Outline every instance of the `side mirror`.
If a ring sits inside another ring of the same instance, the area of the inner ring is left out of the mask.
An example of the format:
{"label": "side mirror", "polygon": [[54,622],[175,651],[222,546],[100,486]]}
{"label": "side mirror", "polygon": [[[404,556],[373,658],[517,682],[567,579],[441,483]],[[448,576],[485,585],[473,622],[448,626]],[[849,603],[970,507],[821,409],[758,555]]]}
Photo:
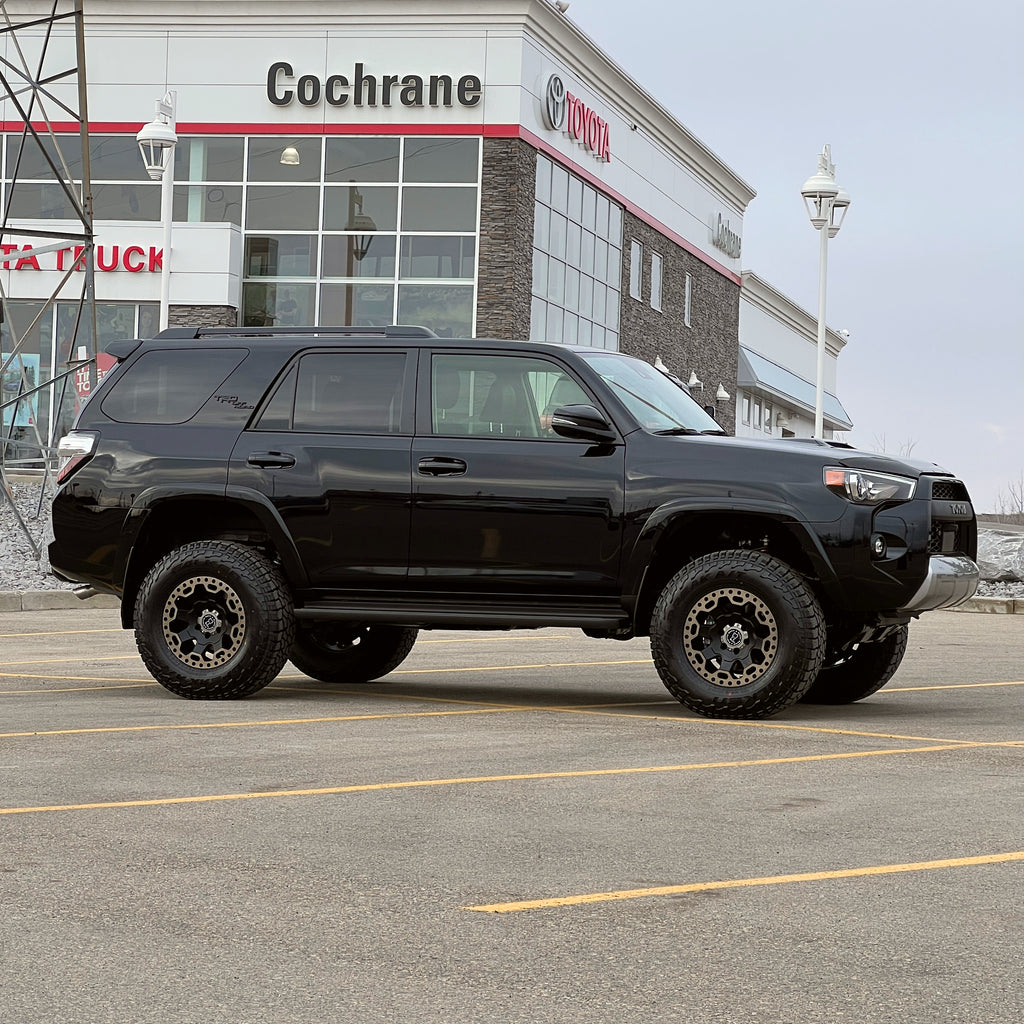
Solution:
{"label": "side mirror", "polygon": [[619,437],[603,414],[591,405],[577,404],[562,406],[556,409],[552,415],[551,428],[557,435],[570,439],[587,441],[601,444],[614,443]]}

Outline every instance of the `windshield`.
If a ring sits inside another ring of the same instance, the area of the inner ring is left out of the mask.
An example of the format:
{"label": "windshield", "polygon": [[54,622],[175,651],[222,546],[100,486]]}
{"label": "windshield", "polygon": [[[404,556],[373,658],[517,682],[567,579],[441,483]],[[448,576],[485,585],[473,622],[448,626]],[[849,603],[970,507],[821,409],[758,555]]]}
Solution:
{"label": "windshield", "polygon": [[722,434],[722,427],[710,416],[680,387],[651,365],[637,358],[611,353],[581,354],[582,357],[604,380],[642,427],[652,432],[664,431],[684,433],[709,431]]}

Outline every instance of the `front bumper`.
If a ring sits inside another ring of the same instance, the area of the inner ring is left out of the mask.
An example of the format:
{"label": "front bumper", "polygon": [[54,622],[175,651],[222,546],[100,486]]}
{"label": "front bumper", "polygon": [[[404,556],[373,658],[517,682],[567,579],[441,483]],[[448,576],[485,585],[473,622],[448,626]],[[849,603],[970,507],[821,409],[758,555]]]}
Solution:
{"label": "front bumper", "polygon": [[934,554],[930,556],[927,574],[919,589],[905,606],[897,612],[916,614],[926,611],[954,607],[963,603],[975,595],[981,575],[977,564],[966,555],[954,554],[940,555]]}

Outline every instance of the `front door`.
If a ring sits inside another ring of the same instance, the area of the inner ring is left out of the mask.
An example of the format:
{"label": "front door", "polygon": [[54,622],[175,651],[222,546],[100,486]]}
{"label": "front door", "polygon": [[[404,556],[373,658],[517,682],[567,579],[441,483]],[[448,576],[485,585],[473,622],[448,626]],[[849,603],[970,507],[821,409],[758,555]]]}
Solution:
{"label": "front door", "polygon": [[551,404],[594,403],[593,398],[565,367],[541,355],[437,351],[420,373],[418,425],[412,453],[413,507],[409,585],[511,598],[547,593],[599,598],[616,594],[621,547],[624,483],[624,445],[599,446],[561,438],[549,429]]}

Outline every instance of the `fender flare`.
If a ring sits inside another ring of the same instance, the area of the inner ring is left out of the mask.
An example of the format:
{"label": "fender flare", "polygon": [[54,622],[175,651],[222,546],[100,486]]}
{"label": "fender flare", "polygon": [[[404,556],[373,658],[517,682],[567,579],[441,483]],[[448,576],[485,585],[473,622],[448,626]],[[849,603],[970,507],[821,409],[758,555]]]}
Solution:
{"label": "fender flare", "polygon": [[115,562],[115,579],[121,580],[122,588],[133,566],[133,556],[145,524],[154,510],[164,505],[197,500],[210,500],[240,506],[253,515],[265,530],[280,558],[285,575],[294,590],[307,586],[308,577],[293,540],[278,511],[266,495],[256,489],[240,487],[195,487],[187,491],[168,486],[149,488],[137,496],[129,510],[122,529],[123,540]]}
{"label": "fender flare", "polygon": [[836,572],[817,532],[795,506],[783,502],[752,499],[732,499],[727,503],[708,499],[684,498],[670,501],[656,508],[646,520],[630,552],[625,554],[622,573],[624,598],[632,609],[636,608],[646,575],[658,545],[669,529],[683,517],[729,514],[761,517],[787,529],[807,556],[825,592],[838,595],[840,587]]}

